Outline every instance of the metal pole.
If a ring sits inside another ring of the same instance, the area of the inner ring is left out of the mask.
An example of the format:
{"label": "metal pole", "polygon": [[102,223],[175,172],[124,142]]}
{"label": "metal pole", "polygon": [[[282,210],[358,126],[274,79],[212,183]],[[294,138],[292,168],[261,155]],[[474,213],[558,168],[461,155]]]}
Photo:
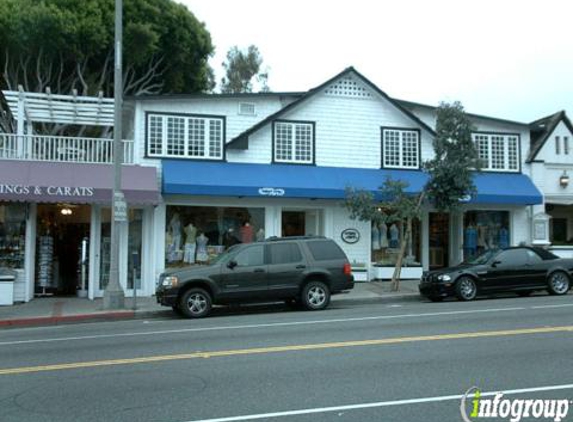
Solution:
{"label": "metal pole", "polygon": [[109,282],[105,289],[103,304],[104,309],[121,309],[125,307],[125,296],[119,281],[119,256],[120,230],[121,224],[126,218],[126,209],[125,202],[121,188],[121,167],[123,159],[122,136],[122,98],[123,94],[122,77],[122,0],[115,0],[115,61],[114,84],[114,179],[112,203],[110,266]]}

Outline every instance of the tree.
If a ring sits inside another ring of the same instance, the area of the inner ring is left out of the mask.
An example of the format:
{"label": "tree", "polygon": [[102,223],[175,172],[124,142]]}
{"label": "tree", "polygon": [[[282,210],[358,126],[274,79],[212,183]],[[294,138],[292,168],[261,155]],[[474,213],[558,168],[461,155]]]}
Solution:
{"label": "tree", "polygon": [[436,135],[433,141],[434,157],[423,164],[423,169],[428,175],[428,180],[420,192],[416,194],[406,193],[408,183],[386,179],[380,189],[381,201],[376,201],[372,193],[354,189],[347,189],[345,204],[351,218],[376,223],[402,222],[407,227],[398,254],[392,281],[392,290],[399,290],[400,275],[407,244],[411,241],[413,220],[420,218],[424,204],[431,204],[440,212],[455,212],[467,198],[476,192],[473,177],[474,172],[482,169],[478,152],[472,140],[472,125],[459,101],[452,104],[441,103],[437,110]]}
{"label": "tree", "polygon": [[246,52],[241,50],[236,45],[228,50],[226,62],[222,64],[226,73],[221,82],[221,93],[244,93],[253,91],[253,77],[260,86],[263,93],[269,91],[268,83],[268,70],[261,71],[261,67],[263,60],[258,48],[254,45],[250,45]]}
{"label": "tree", "polygon": [[[105,96],[113,96],[114,28],[114,0],[1,0],[0,5],[0,66],[2,89],[16,90],[21,84],[26,91],[43,92],[47,86],[55,93],[70,93],[75,89],[82,95],[95,95],[102,90]],[[205,28],[186,7],[171,0],[124,0],[124,94],[131,95],[169,93],[198,92],[210,90],[214,85],[212,69],[208,65],[207,60],[214,50],[209,33]]]}

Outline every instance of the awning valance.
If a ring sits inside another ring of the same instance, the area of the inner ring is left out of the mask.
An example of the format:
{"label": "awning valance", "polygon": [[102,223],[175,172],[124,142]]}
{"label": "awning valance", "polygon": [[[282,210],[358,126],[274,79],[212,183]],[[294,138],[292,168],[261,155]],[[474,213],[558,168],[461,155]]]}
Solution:
{"label": "awning valance", "polygon": [[[102,164],[86,164],[1,160],[0,165],[0,200],[51,203],[63,202],[68,203],[90,203],[111,204],[113,184],[113,166]],[[129,204],[157,204],[160,200],[157,173],[155,167],[145,167],[129,165],[123,165],[122,170],[122,190]]]}
{"label": "awning valance", "polygon": [[[184,160],[163,160],[163,194],[251,197],[304,198],[313,199],[344,199],[347,186],[370,191],[376,194],[386,178],[405,181],[409,184],[407,191],[413,193],[420,192],[427,180],[427,175],[419,170],[361,169],[275,164],[253,164],[210,162],[200,162]],[[483,203],[517,205],[537,204],[542,202],[541,194],[526,175],[521,174],[481,173],[475,175],[475,183],[478,189],[478,195],[468,202],[473,203]]]}

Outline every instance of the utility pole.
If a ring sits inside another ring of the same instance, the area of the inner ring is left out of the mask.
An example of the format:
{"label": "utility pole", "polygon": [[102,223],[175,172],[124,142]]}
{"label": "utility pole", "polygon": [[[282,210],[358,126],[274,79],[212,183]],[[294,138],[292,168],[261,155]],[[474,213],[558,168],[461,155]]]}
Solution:
{"label": "utility pole", "polygon": [[123,0],[115,0],[115,61],[114,84],[114,163],[113,167],[114,177],[112,204],[111,239],[109,282],[105,289],[103,304],[104,309],[122,309],[125,305],[125,295],[119,281],[119,259],[120,227],[127,219],[127,207],[124,196],[121,190],[121,171],[123,159],[122,130],[122,105],[123,101],[122,66],[122,14]]}

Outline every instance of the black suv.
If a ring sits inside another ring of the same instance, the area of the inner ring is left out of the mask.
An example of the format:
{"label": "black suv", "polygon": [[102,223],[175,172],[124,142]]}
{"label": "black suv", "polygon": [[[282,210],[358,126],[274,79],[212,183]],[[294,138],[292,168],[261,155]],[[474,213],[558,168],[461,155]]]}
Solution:
{"label": "black suv", "polygon": [[203,317],[209,314],[213,304],[224,304],[254,302],[267,302],[281,300],[301,304],[308,310],[318,310],[326,308],[329,304],[331,295],[352,289],[354,285],[350,264],[344,252],[333,240],[323,237],[287,237],[285,238],[271,238],[261,242],[235,245],[219,256],[207,266],[197,266],[184,269],[170,270],[161,274],[156,292],[157,302],[165,306],[170,306],[178,313],[191,318]]}

